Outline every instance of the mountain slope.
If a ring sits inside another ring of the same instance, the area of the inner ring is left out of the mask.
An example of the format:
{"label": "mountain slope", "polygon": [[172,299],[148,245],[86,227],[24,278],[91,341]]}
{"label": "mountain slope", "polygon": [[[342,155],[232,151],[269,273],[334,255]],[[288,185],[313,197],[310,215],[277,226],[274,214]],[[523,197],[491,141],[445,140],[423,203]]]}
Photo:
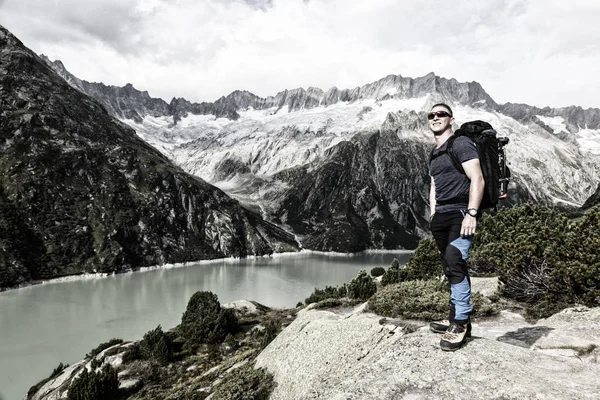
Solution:
{"label": "mountain slope", "polygon": [[600,186],[599,184],[598,188],[593,195],[589,197],[583,205],[581,209],[586,210],[592,208],[593,206],[600,205]]}
{"label": "mountain slope", "polygon": [[[417,142],[401,141],[395,134],[372,133],[358,134],[350,140],[342,142],[330,148],[325,155],[326,161],[311,168],[301,167],[275,174],[273,179],[287,183],[287,188],[280,196],[281,200],[272,217],[277,221],[285,224],[302,237],[304,246],[313,249],[328,251],[360,251],[369,248],[380,248],[393,249],[402,247],[412,249],[416,247],[420,234],[418,227],[427,225],[422,217],[426,212],[427,203],[425,190],[428,179],[426,160],[429,148]],[[410,171],[420,171],[414,176]]]}
{"label": "mountain slope", "polygon": [[220,190],[198,178],[190,176],[137,136],[131,128],[115,119],[96,101],[71,87],[34,54],[4,28],[0,26],[0,135],[2,150],[0,161],[0,271],[0,287],[14,286],[30,280],[44,279],[86,271],[115,272],[151,265],[221,257],[269,254],[277,251],[298,250],[293,237],[244,208]]}

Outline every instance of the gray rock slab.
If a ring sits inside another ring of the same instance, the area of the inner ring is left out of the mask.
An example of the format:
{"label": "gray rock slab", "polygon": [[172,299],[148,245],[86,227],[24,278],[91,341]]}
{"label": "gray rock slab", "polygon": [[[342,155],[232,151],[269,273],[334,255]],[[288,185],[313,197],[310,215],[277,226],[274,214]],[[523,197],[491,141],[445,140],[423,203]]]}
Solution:
{"label": "gray rock slab", "polygon": [[597,363],[600,353],[600,308],[577,307],[564,310],[546,319],[541,320],[537,322],[536,326],[544,326],[550,328],[549,332],[533,344],[533,349],[537,351],[547,352],[551,354],[573,357],[586,361]]}
{"label": "gray rock slab", "polygon": [[228,303],[222,305],[223,308],[228,308],[232,309],[239,315],[262,315],[266,313],[270,308],[257,302],[248,300],[239,300]]}
{"label": "gray rock slab", "polygon": [[571,358],[545,354],[495,339],[505,333],[532,326],[510,312],[499,318],[499,328],[493,330],[493,321],[486,321],[479,329],[483,334],[477,335],[474,327],[475,337],[460,350],[448,353],[439,349],[440,336],[429,332],[426,327],[408,335],[401,329],[392,330],[380,324],[380,317],[367,313],[354,312],[338,313],[321,310],[305,310],[298,313],[297,319],[279,335],[257,358],[257,366],[266,368],[274,374],[277,385],[271,399],[342,399],[346,400],[425,399],[598,399],[600,391],[600,366]]}
{"label": "gray rock slab", "polygon": [[472,292],[480,292],[483,296],[489,297],[496,294],[498,288],[499,282],[498,277],[492,277],[488,278],[480,277],[471,277]]}

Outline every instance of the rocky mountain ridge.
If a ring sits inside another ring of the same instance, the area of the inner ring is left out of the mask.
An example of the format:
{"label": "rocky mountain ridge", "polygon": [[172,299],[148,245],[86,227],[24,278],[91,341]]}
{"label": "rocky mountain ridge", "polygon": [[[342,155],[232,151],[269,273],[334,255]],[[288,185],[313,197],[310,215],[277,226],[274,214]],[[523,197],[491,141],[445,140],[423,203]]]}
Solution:
{"label": "rocky mountain ridge", "polygon": [[[426,160],[431,141],[424,110],[440,100],[451,104],[455,110],[457,125],[468,120],[479,119],[491,122],[501,134],[512,140],[507,150],[513,173],[509,204],[527,201],[556,205],[566,209],[577,209],[593,194],[600,176],[600,133],[597,109],[584,110],[577,107],[554,109],[512,104],[498,105],[477,82],[464,83],[430,74],[415,79],[392,75],[354,89],[330,89],[326,91],[316,88],[286,90],[263,99],[247,91],[236,91],[211,103],[192,103],[180,97],[162,105],[165,114],[159,115],[147,103],[145,92],[112,88],[112,97],[103,97],[88,91],[116,116],[134,128],[137,134],[188,172],[216,185],[267,219],[279,223],[302,240],[305,247],[318,250],[355,251],[367,248],[414,248],[414,238],[426,236],[428,229],[428,182],[423,178],[427,163],[411,162],[410,168],[398,168],[396,164],[416,158]],[[367,137],[382,137],[395,136],[405,145],[380,148],[379,152],[396,148],[389,162],[374,168],[372,152],[363,146]],[[404,191],[378,191],[385,179],[389,186],[412,188]],[[335,244],[327,231],[340,233]],[[114,104],[129,105],[119,110]],[[349,168],[346,176],[340,168]]]}
{"label": "rocky mountain ridge", "polygon": [[[251,108],[260,110],[274,108],[278,111],[285,107],[288,112],[324,106],[328,106],[341,102],[354,102],[365,99],[386,100],[393,98],[418,98],[436,92],[440,101],[484,108],[502,113],[522,122],[535,121],[535,115],[541,115],[551,117],[559,116],[565,119],[567,129],[572,133],[577,132],[579,128],[600,129],[600,108],[583,108],[575,105],[561,108],[540,107],[519,103],[497,104],[478,82],[459,82],[455,79],[446,79],[431,72],[424,76],[416,78],[404,77],[400,75],[389,75],[374,82],[350,89],[340,89],[332,87],[325,91],[316,87],[290,89],[286,89],[273,96],[262,98],[244,90],[237,90],[212,102],[193,103],[183,98],[173,98],[170,103],[158,98],[151,98],[159,107],[151,107],[146,110],[160,110],[161,114],[156,113],[151,115],[174,116],[175,123],[188,113],[199,115],[211,114],[216,117],[226,117],[234,120],[239,118],[238,111]],[[60,60],[51,61],[45,55],[40,56],[61,76],[74,87],[95,98],[94,92],[105,93],[110,96],[98,100],[109,110],[114,110],[114,115],[120,118],[138,120],[149,113],[143,109],[135,109],[135,103],[143,103],[146,98],[150,99],[147,91],[139,91],[129,84],[122,87],[106,86],[102,83],[91,83],[76,77],[69,72]],[[124,109],[111,104],[117,103],[129,97],[129,106]]]}
{"label": "rocky mountain ridge", "polygon": [[591,208],[596,205],[600,204],[600,183],[598,187],[598,188],[590,198],[588,198],[582,207],[583,210],[587,210]]}
{"label": "rocky mountain ridge", "polygon": [[70,86],[7,30],[0,26],[0,132],[2,155],[0,159],[0,270],[0,288],[13,287],[26,282],[85,272],[119,272],[150,265],[235,256],[260,255],[283,251],[297,251],[298,246],[293,236],[246,209],[219,189],[186,173],[137,136],[131,128],[111,116],[100,103]]}

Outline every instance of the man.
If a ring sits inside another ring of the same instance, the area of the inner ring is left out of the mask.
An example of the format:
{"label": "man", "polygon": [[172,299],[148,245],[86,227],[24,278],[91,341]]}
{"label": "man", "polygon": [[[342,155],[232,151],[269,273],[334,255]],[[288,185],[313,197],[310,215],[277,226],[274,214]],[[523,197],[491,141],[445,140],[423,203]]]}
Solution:
{"label": "man", "polygon": [[450,299],[450,309],[448,321],[435,322],[430,325],[431,330],[437,333],[443,333],[440,343],[441,350],[452,351],[461,347],[471,332],[470,314],[473,308],[470,302],[471,290],[466,261],[473,237],[476,231],[477,219],[484,188],[484,181],[476,147],[472,140],[464,136],[453,138],[452,150],[464,169],[464,175],[456,168],[447,152],[448,140],[453,136],[452,125],[454,121],[452,110],[448,105],[441,103],[433,106],[428,116],[430,130],[433,132],[436,146],[432,154],[430,166],[431,185],[430,198],[431,230],[439,250],[444,272],[449,281],[451,290]]}

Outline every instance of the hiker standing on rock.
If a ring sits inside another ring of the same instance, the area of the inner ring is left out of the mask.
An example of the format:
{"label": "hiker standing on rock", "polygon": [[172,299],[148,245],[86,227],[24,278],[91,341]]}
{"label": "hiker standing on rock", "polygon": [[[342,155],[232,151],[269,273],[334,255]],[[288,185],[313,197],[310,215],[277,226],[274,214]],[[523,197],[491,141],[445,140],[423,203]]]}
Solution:
{"label": "hiker standing on rock", "polygon": [[[439,250],[444,272],[450,283],[451,290],[449,320],[430,323],[432,332],[443,333],[440,344],[442,350],[451,351],[460,348],[471,334],[471,324],[469,316],[473,309],[471,302],[471,288],[466,261],[473,237],[476,231],[477,219],[484,189],[484,181],[476,145],[470,138],[463,136],[454,137],[452,126],[454,121],[452,109],[448,105],[441,103],[433,106],[428,116],[430,130],[433,132],[436,146],[431,155],[430,166],[431,185],[430,198],[431,230]],[[455,160],[459,161],[465,173],[458,170],[447,148],[450,143]]]}

